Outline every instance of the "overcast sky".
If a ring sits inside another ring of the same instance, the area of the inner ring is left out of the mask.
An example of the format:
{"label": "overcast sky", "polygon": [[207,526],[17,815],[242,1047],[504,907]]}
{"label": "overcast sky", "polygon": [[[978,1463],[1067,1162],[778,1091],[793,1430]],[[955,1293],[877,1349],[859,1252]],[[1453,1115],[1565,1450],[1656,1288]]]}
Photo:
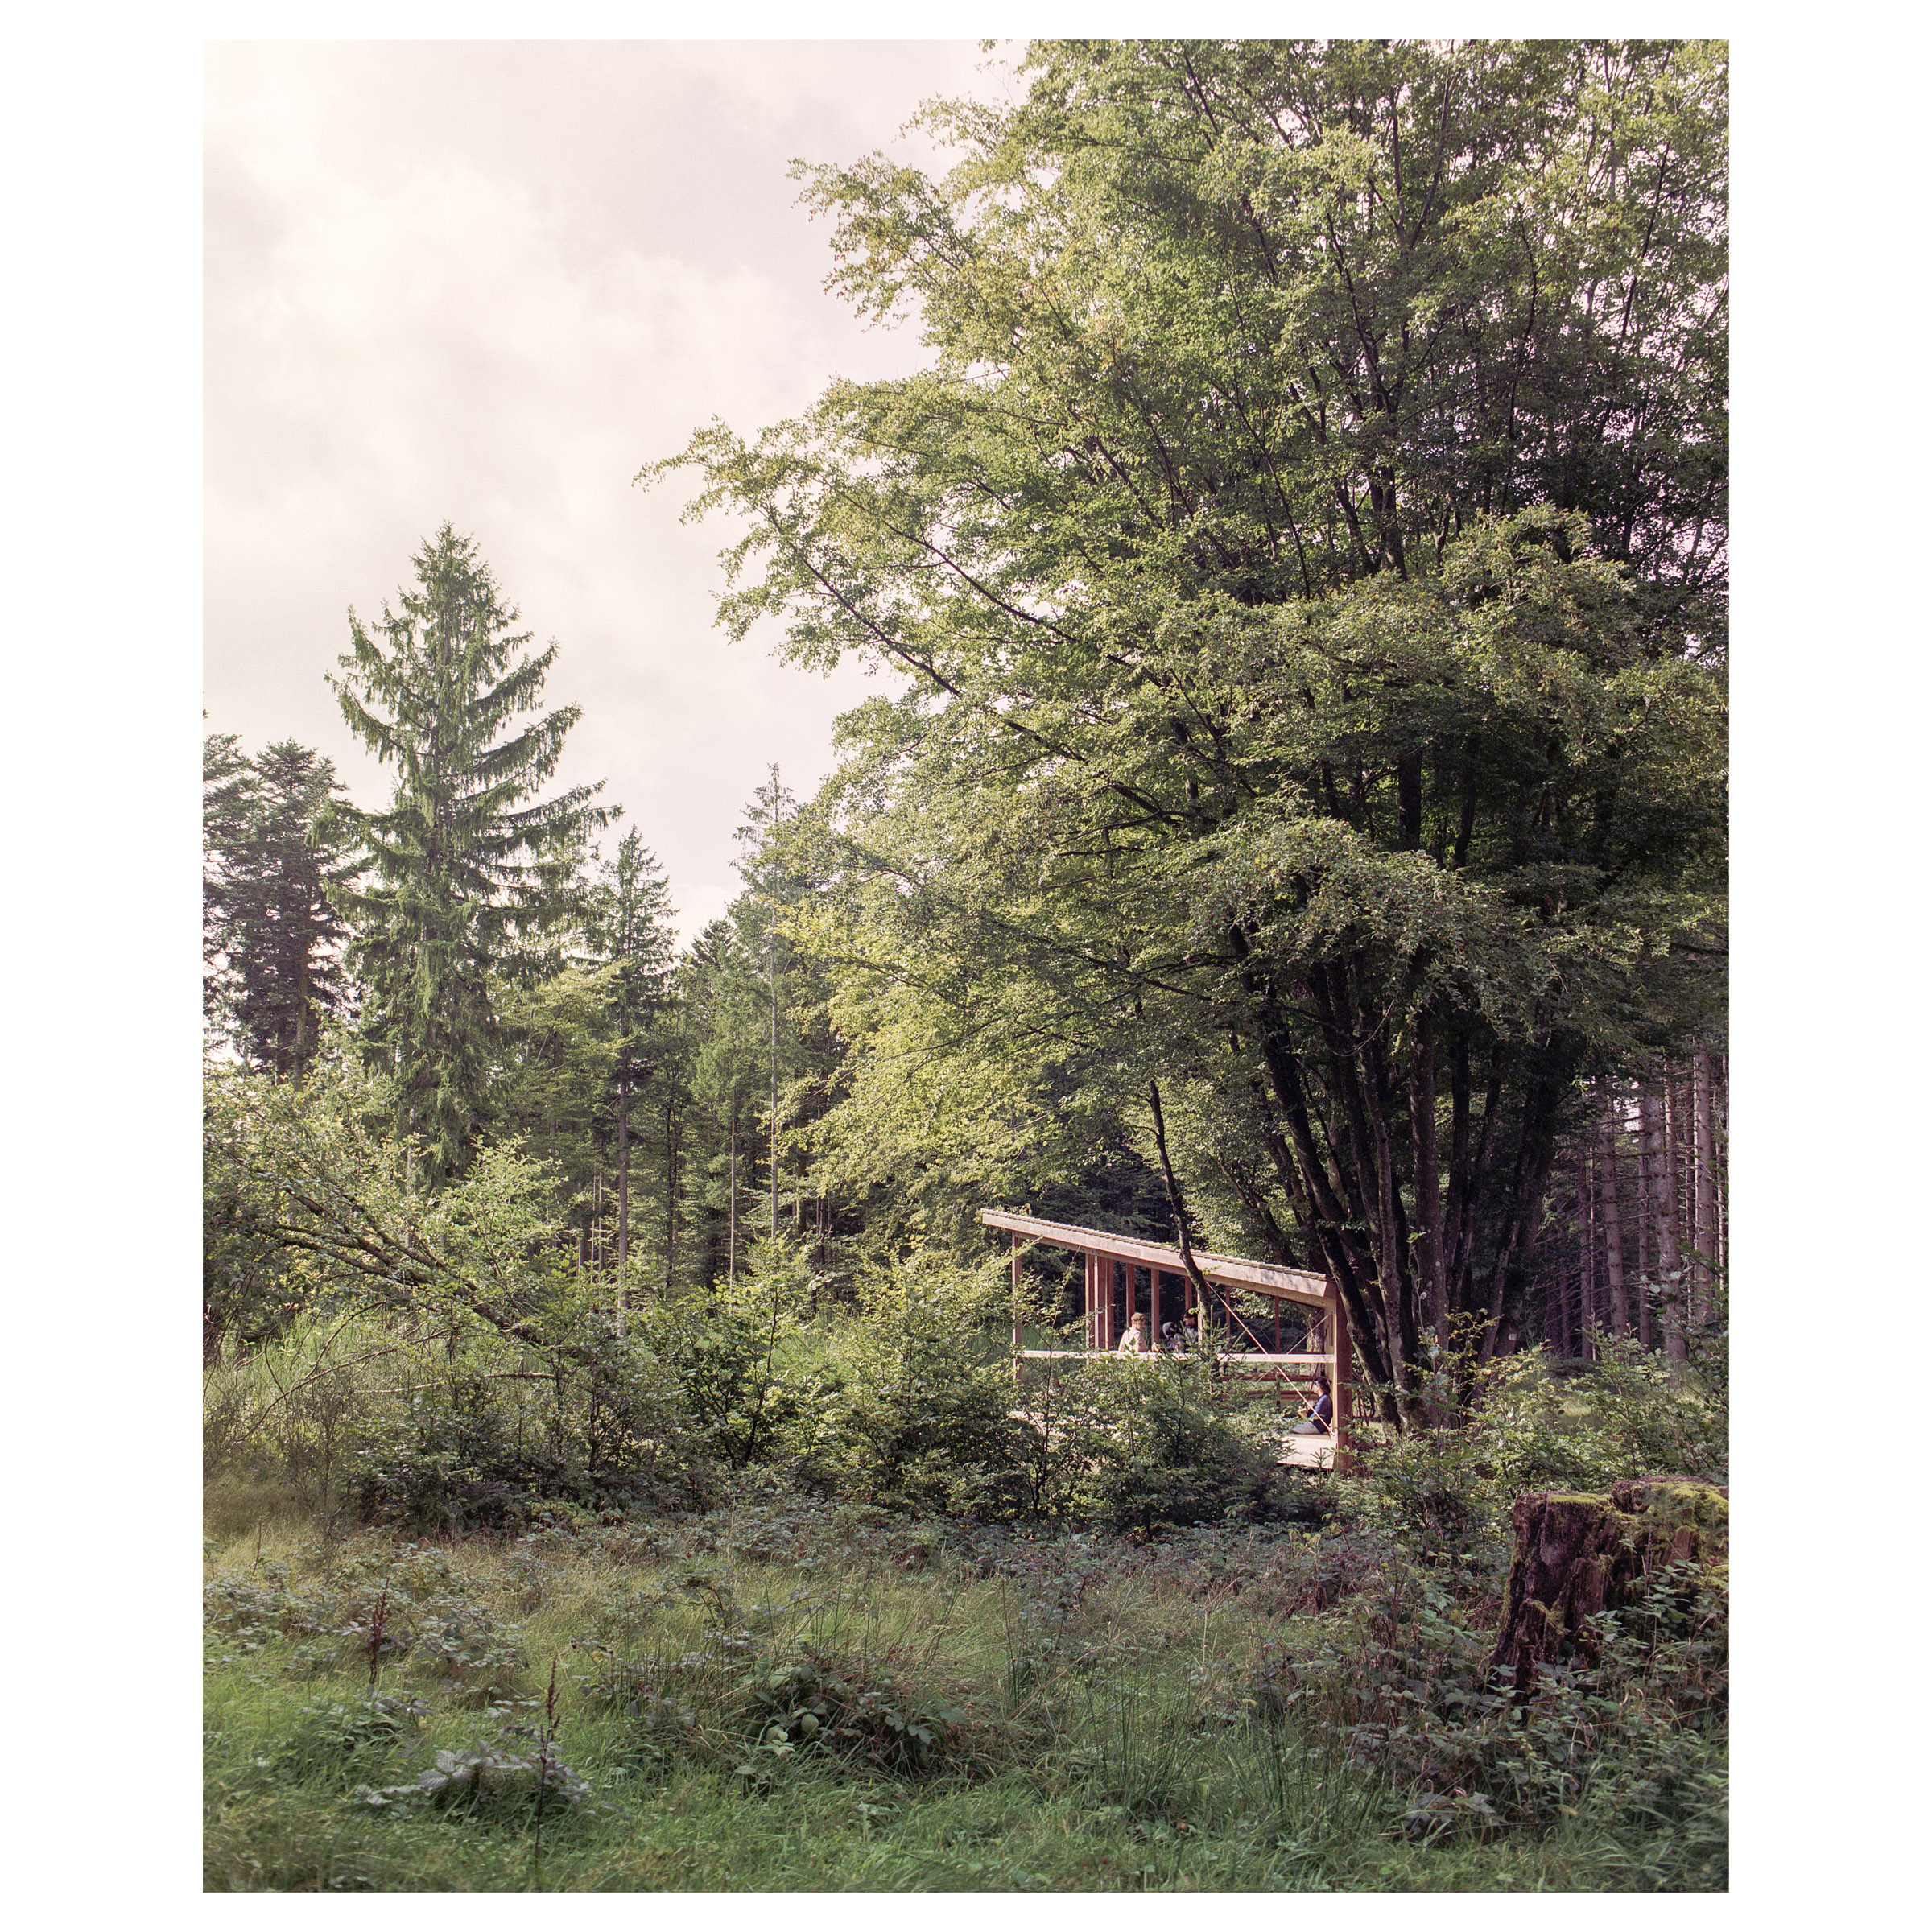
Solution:
{"label": "overcast sky", "polygon": [[346,646],[348,607],[372,618],[404,580],[420,539],[446,519],[473,537],[537,642],[561,644],[546,696],[583,707],[556,782],[601,779],[666,865],[686,937],[733,896],[733,828],[771,762],[801,797],[829,770],[831,720],[873,689],[854,667],[826,679],[779,665],[764,638],[732,646],[712,625],[726,524],[680,525],[683,488],[636,489],[633,476],[716,415],[745,432],[803,409],[832,378],[902,374],[923,360],[915,332],[864,328],[823,288],[829,232],[797,206],[790,159],[847,161],[876,147],[930,161],[931,150],[895,132],[925,98],[972,92],[1001,97],[1015,83],[971,43],[212,44],[205,59],[205,704],[208,730],[237,732],[250,752],[284,736],[322,749],[362,803],[386,800],[394,778],[349,738],[323,678]]}

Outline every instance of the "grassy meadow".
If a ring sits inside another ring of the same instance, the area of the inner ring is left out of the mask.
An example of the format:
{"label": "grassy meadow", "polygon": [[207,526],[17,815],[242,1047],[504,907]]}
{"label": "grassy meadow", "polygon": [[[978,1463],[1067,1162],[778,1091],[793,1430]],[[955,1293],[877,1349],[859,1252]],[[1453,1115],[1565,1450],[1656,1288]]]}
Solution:
{"label": "grassy meadow", "polygon": [[600,1522],[571,1509],[515,1536],[411,1536],[316,1516],[291,1488],[217,1475],[208,1487],[205,1885],[210,1890],[1105,1890],[1706,1889],[1725,1883],[1721,1639],[1670,1608],[1614,1637],[1600,1669],[1548,1686],[1525,1717],[1484,1683],[1496,1579],[1408,1561],[1360,1507],[1363,1484],[1298,1475],[1275,1521],[1141,1532],[1027,1533],[814,1499],[754,1470],[712,1509]]}

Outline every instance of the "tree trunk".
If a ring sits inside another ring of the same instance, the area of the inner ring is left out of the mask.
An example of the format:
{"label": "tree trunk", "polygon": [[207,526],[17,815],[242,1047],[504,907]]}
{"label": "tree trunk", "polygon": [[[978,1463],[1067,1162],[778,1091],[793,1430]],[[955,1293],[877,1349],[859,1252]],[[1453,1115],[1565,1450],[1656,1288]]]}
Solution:
{"label": "tree trunk", "polygon": [[[1149,1081],[1151,1116],[1157,1149],[1185,1278],[1197,1295],[1205,1298],[1210,1292],[1194,1256],[1187,1212],[1169,1154],[1158,1081]],[[1159,1344],[1158,1305],[1150,1316],[1150,1345]],[[1151,1299],[1158,1304],[1158,1275],[1150,1274]]]}
{"label": "tree trunk", "polygon": [[1661,1145],[1656,1149],[1659,1191],[1657,1220],[1659,1272],[1662,1278],[1666,1356],[1674,1378],[1679,1373],[1686,1358],[1683,1304],[1684,1277],[1679,1237],[1679,1195],[1677,1162],[1679,1121],[1676,1119],[1672,1084],[1666,1072],[1661,1112]]}
{"label": "tree trunk", "polygon": [[1578,1354],[1587,1360],[1593,1356],[1593,1340],[1598,1319],[1596,1294],[1594,1190],[1591,1170],[1591,1151],[1587,1140],[1579,1143],[1578,1158],[1578,1216],[1579,1247],[1579,1307],[1580,1341]]}
{"label": "tree trunk", "polygon": [[1714,1141],[1722,1143],[1726,1150],[1726,1163],[1721,1166],[1714,1162],[1713,1183],[1716,1196],[1716,1265],[1719,1275],[1728,1278],[1728,1055],[1720,1055],[1714,1087]]}
{"label": "tree trunk", "polygon": [[1603,1218],[1605,1265],[1608,1280],[1609,1325],[1613,1334],[1620,1338],[1628,1334],[1629,1321],[1624,1274],[1615,1126],[1615,1099],[1607,1095],[1599,1118],[1598,1171]]}
{"label": "tree trunk", "polygon": [[617,1136],[617,1323],[620,1340],[627,1335],[627,1265],[629,1256],[629,1187],[630,1178],[629,1069],[626,1064],[620,1068]]}
{"label": "tree trunk", "polygon": [[667,1296],[672,1287],[675,1227],[676,1148],[675,1101],[667,1100],[666,1113],[667,1197],[666,1201],[666,1243],[664,1286]]}
{"label": "tree trunk", "polygon": [[1491,1660],[1491,1669],[1508,1670],[1519,1698],[1533,1692],[1538,1667],[1574,1658],[1587,1665],[1600,1653],[1589,1619],[1629,1601],[1647,1575],[1667,1563],[1711,1564],[1728,1556],[1728,1492],[1707,1483],[1682,1479],[1644,1478],[1620,1480],[1606,1495],[1529,1493],[1518,1496],[1513,1512],[1514,1547],[1502,1620]]}
{"label": "tree trunk", "polygon": [[1638,1319],[1640,1344],[1647,1351],[1654,1348],[1653,1307],[1654,1291],[1651,1253],[1654,1210],[1652,1181],[1652,1101],[1648,1095],[1640,1092],[1637,1102],[1637,1236],[1638,1278]]}
{"label": "tree trunk", "polygon": [[1418,1256],[1426,1319],[1432,1326],[1439,1349],[1446,1362],[1451,1342],[1435,1115],[1435,1079],[1433,1017],[1426,1005],[1416,1014],[1410,1063],[1410,1117],[1415,1164],[1414,1188],[1420,1231]]}
{"label": "tree trunk", "polygon": [[768,968],[770,990],[770,1236],[775,1242],[778,1228],[778,1008],[774,935],[768,935]]}
{"label": "tree trunk", "polygon": [[1708,1321],[1715,1282],[1717,1203],[1715,1180],[1712,1088],[1708,1050],[1700,1043],[1693,1053],[1693,1137],[1696,1164],[1695,1239],[1699,1320]]}

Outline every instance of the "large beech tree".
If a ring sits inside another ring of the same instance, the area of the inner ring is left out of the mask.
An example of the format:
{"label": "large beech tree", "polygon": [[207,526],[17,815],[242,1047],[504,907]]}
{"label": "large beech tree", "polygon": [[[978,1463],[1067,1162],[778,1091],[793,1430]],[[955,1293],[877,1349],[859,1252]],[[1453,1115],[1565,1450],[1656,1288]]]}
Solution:
{"label": "large beech tree", "polygon": [[846,720],[846,765],[795,834],[824,888],[798,923],[840,973],[848,1142],[940,1132],[985,1183],[1020,1192],[1103,1096],[1164,1109],[1184,1195],[1218,1228],[1331,1272],[1348,1302],[1370,1375],[1414,1390],[1433,1335],[1470,1315],[1493,1350],[1512,1319],[1556,1141],[1586,1077],[1667,1038],[1720,960],[1725,489],[1724,64],[1721,49],[1682,45],[1087,43],[1036,46],[1018,104],[931,111],[964,157],[943,181],[873,159],[807,171],[807,200],[835,221],[836,283],[866,314],[916,316],[932,365],[903,381],[833,386],[809,414],[747,440],[715,423],[671,463],[700,472],[698,506],[743,516],[722,620],[734,635],[775,616],[794,658],[824,667],[849,654],[902,671],[906,685]]}

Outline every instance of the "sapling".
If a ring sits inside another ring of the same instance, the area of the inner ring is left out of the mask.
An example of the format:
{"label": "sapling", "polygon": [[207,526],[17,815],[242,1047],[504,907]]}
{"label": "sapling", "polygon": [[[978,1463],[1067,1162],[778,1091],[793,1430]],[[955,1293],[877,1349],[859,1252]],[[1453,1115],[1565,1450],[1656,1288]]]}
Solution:
{"label": "sapling", "polygon": [[544,1722],[539,1731],[536,1769],[538,1774],[533,1839],[533,1889],[542,1890],[541,1855],[542,1831],[545,1800],[551,1776],[551,1748],[557,1731],[556,1704],[557,1697],[556,1661],[553,1655],[544,1708]]}
{"label": "sapling", "polygon": [[369,1672],[369,1693],[373,1696],[375,1690],[388,1618],[386,1588],[385,1585],[371,1613],[370,1633],[367,1645]]}

